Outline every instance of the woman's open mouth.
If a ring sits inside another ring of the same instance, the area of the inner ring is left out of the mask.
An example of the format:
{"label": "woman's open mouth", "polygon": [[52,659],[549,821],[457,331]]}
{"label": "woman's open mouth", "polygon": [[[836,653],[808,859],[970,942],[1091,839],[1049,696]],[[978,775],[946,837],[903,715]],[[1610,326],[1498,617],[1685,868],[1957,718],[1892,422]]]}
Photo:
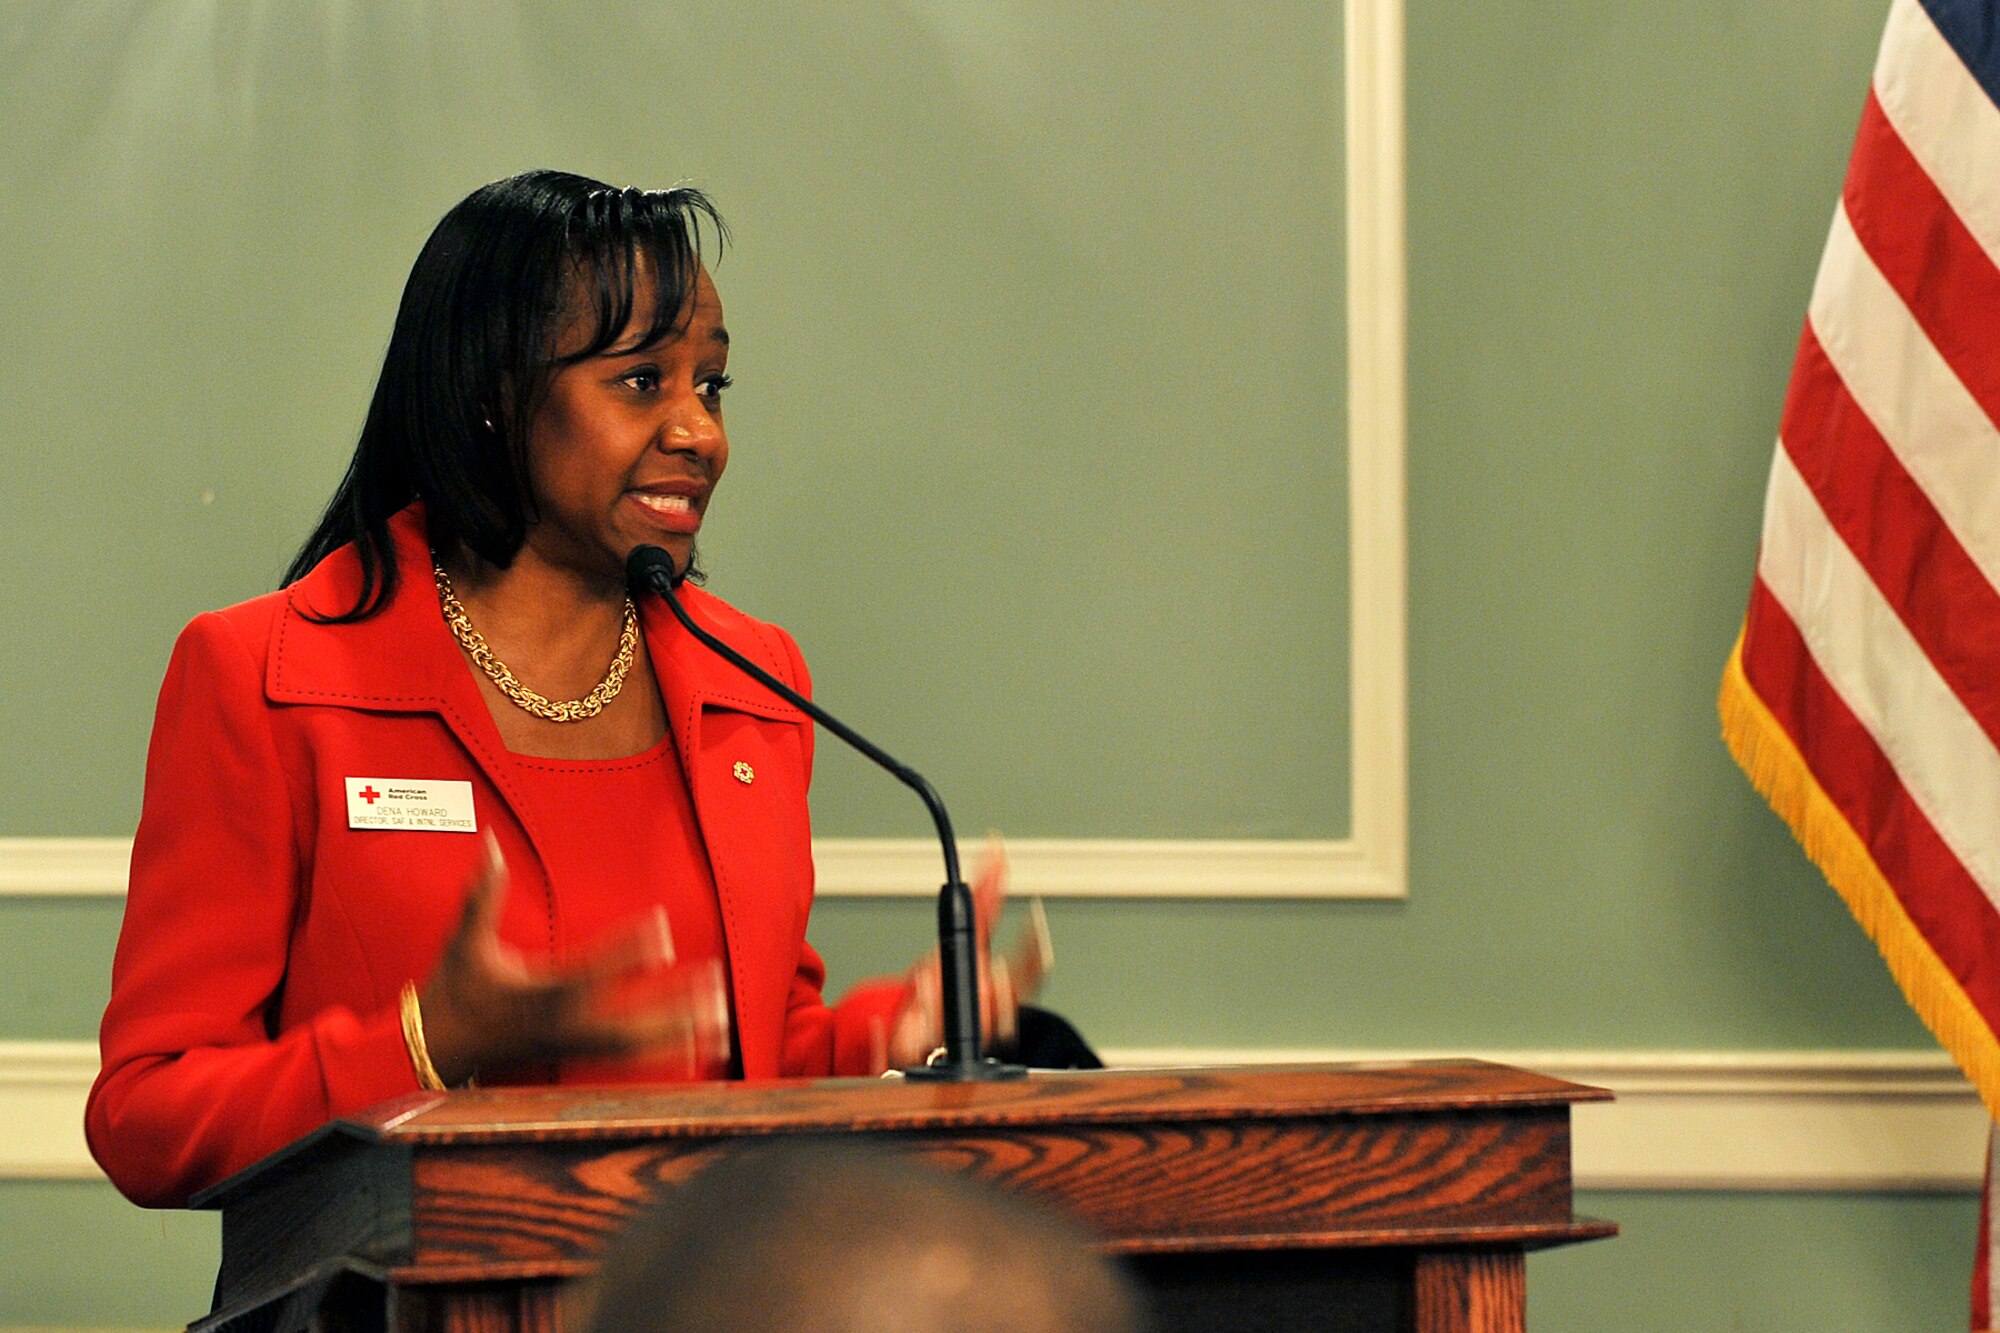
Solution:
{"label": "woman's open mouth", "polygon": [[703,516],[695,506],[693,497],[687,494],[632,491],[626,495],[651,525],[675,534],[693,534],[698,532]]}

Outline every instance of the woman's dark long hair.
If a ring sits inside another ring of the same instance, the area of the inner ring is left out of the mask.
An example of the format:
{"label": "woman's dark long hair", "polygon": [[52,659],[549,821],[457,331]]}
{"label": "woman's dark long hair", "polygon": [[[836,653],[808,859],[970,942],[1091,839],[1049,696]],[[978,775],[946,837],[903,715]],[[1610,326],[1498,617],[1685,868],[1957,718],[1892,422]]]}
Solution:
{"label": "woman's dark long hair", "polygon": [[[394,592],[400,574],[387,531],[390,517],[416,499],[424,502],[434,548],[460,543],[495,566],[508,567],[536,516],[527,480],[530,425],[551,371],[602,353],[620,341],[639,301],[654,293],[649,327],[628,346],[643,347],[673,334],[684,320],[703,254],[705,222],[721,245],[727,232],[707,196],[686,186],[662,191],[624,190],[575,174],[539,169],[481,186],[446,214],[423,247],[407,281],[380,375],[353,458],[325,512],[284,576],[289,585],[342,545],[355,545],[363,575],[357,600],[329,622],[355,622],[377,613]],[[557,356],[557,341],[583,309],[595,316],[586,344]]]}

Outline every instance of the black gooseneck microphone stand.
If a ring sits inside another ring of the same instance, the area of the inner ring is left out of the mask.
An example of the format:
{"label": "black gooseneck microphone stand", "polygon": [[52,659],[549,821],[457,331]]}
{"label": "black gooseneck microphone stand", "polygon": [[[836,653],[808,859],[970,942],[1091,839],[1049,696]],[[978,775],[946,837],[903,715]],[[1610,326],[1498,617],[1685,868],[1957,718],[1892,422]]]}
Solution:
{"label": "black gooseneck microphone stand", "polygon": [[982,1056],[979,1017],[975,911],[970,889],[961,876],[955,838],[946,807],[926,779],[694,622],[675,594],[684,576],[669,553],[659,547],[641,544],[632,551],[626,563],[627,584],[636,596],[649,591],[659,594],[682,626],[702,644],[808,715],[918,794],[933,819],[942,847],[945,875],[937,906],[945,1045],[941,1060],[903,1069],[908,1078],[942,1081],[994,1080],[1023,1076],[1026,1068]]}

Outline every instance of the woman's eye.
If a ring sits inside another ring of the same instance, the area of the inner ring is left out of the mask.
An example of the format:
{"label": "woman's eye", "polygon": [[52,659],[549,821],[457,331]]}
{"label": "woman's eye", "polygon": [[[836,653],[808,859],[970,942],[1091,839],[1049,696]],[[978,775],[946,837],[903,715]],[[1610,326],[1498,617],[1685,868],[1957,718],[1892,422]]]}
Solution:
{"label": "woman's eye", "polygon": [[698,392],[712,404],[719,404],[722,395],[733,383],[733,379],[725,374],[708,376],[697,385]]}
{"label": "woman's eye", "polygon": [[641,392],[652,392],[659,387],[661,380],[658,370],[651,367],[640,367],[629,371],[620,377],[621,382],[632,388]]}

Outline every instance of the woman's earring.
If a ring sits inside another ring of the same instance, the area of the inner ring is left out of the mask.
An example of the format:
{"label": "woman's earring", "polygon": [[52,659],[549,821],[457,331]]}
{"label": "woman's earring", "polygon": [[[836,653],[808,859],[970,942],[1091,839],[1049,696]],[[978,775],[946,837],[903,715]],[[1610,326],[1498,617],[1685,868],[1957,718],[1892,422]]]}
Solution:
{"label": "woman's earring", "polygon": [[497,427],[490,416],[482,416],[481,423],[489,433],[497,433]]}

